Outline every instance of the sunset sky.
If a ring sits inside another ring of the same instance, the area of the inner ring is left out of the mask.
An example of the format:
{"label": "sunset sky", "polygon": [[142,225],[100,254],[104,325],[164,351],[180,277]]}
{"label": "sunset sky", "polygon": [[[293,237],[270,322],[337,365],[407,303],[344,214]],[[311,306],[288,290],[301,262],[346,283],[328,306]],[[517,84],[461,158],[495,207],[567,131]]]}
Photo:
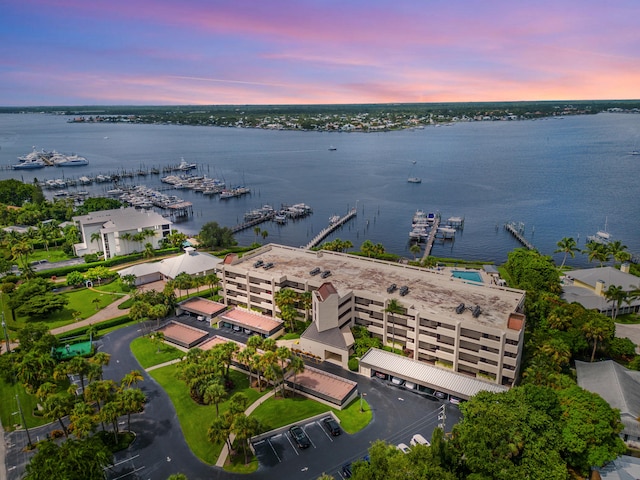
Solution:
{"label": "sunset sky", "polygon": [[534,1],[450,0],[103,0],[0,0],[0,106],[214,104],[297,104],[612,99],[640,99],[640,0],[538,0]]}

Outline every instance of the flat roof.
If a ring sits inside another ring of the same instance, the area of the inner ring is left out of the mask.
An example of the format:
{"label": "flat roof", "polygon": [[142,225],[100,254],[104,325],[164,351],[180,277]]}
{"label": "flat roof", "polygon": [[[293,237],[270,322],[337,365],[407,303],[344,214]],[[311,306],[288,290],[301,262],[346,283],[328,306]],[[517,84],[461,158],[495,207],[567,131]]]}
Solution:
{"label": "flat roof", "polygon": [[295,383],[302,386],[336,400],[342,402],[353,390],[356,387],[357,383],[306,365],[304,371],[296,375],[291,374],[286,378],[292,382],[295,376]]}
{"label": "flat roof", "polygon": [[175,321],[172,321],[167,325],[159,330],[164,333],[165,339],[178,342],[179,344],[192,345],[197,342],[208,336],[208,331],[198,329]]}
{"label": "flat roof", "polygon": [[218,318],[229,321],[236,324],[244,326],[252,330],[264,333],[269,333],[277,329],[283,325],[283,322],[264,315],[251,312],[241,308],[236,307],[220,315]]}
{"label": "flat roof", "polygon": [[429,385],[448,393],[465,398],[469,398],[481,391],[488,391],[496,393],[507,391],[507,387],[487,382],[440,368],[396,354],[378,349],[372,348],[361,358],[360,362],[363,366],[390,373],[403,379]]}
{"label": "flat roof", "polygon": [[179,307],[183,309],[187,309],[195,313],[212,316],[226,309],[227,308],[224,304],[205,299],[201,297],[192,297],[179,303]]}
{"label": "flat roof", "polygon": [[[224,270],[239,266],[260,278],[283,280],[288,278],[298,282],[305,282],[318,289],[324,282],[330,282],[341,296],[351,293],[367,292],[367,296],[377,295],[383,301],[388,298],[397,299],[401,305],[418,311],[431,312],[440,316],[449,317],[452,322],[461,321],[506,330],[509,315],[517,310],[525,295],[524,291],[494,285],[470,283],[451,277],[450,272],[432,270],[341,253],[325,251],[318,252],[287,246],[269,244],[234,261],[230,265],[224,264]],[[481,314],[475,319],[468,310],[456,315],[455,308],[462,303],[469,307],[481,306]],[[400,296],[399,290],[387,295],[387,287],[393,283],[400,287],[405,285],[409,287],[408,295]],[[312,276],[309,272],[317,267],[332,274],[324,279],[319,275]],[[274,263],[270,270],[252,266],[258,258],[265,263]]]}

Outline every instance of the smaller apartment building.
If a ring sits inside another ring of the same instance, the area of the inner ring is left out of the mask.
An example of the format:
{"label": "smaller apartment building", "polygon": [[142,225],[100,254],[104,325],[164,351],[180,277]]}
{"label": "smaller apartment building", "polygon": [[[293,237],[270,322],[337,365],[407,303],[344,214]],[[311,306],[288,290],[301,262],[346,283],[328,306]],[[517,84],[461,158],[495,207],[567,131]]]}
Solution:
{"label": "smaller apartment building", "polygon": [[[524,338],[524,292],[494,285],[480,285],[453,278],[447,273],[327,251],[316,252],[277,245],[267,245],[241,258],[229,255],[222,265],[222,284],[225,301],[228,305],[242,305],[271,316],[277,315],[273,294],[284,287],[300,292],[313,292],[312,324],[301,338],[300,345],[322,359],[345,365],[353,343],[349,330],[354,325],[364,326],[385,344],[402,348],[410,358],[509,387],[516,381],[521,360]],[[390,314],[387,310],[391,300],[396,300],[401,308],[399,313]],[[399,295],[402,286],[408,287],[405,295]],[[396,284],[396,290],[388,292],[390,284]],[[320,275],[310,273],[319,269]],[[264,264],[272,264],[267,270]]]}

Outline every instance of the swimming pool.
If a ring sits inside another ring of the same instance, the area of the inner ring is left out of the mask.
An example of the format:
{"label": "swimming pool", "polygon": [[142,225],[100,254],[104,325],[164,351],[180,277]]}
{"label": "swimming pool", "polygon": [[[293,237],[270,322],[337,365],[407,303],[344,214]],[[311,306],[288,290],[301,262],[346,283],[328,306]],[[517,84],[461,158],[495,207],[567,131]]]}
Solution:
{"label": "swimming pool", "polygon": [[480,273],[473,271],[461,271],[455,270],[451,273],[453,277],[471,281],[482,283],[483,281]]}

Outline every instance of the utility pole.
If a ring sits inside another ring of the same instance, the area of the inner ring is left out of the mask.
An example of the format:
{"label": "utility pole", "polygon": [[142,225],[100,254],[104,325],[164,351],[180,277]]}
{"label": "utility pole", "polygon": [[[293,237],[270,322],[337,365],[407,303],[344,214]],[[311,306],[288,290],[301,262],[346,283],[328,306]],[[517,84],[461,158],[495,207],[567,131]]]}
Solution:
{"label": "utility pole", "polygon": [[33,448],[33,447],[28,429],[24,415],[20,402],[18,393],[17,395],[16,393],[16,400],[18,405],[18,409],[21,417],[22,423],[25,429],[27,435],[28,443],[29,448]]}

